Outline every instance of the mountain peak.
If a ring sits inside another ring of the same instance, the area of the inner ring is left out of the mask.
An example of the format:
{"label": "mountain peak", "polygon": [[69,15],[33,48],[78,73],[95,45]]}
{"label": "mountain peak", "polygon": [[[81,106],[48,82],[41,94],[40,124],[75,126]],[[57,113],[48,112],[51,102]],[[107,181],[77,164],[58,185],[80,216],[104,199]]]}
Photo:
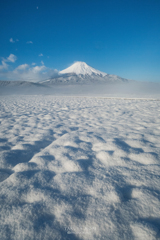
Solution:
{"label": "mountain peak", "polygon": [[61,71],[60,70],[60,74],[73,73],[77,74],[77,75],[81,74],[84,75],[93,75],[91,74],[101,75],[103,76],[108,75],[106,73],[102,72],[91,67],[84,62],[78,61],[76,62],[69,67]]}

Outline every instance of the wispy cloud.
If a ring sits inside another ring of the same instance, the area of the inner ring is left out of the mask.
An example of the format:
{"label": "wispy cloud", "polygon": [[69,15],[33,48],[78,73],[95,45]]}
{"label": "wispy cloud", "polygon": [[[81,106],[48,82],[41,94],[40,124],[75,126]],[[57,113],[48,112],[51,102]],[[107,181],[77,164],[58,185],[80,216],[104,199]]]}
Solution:
{"label": "wispy cloud", "polygon": [[10,38],[10,40],[8,40],[12,43],[14,43],[16,42],[12,39],[14,38]]}
{"label": "wispy cloud", "polygon": [[8,65],[4,62],[6,61],[2,61],[2,65],[0,65],[0,70],[4,70],[8,68]]}
{"label": "wispy cloud", "polygon": [[8,69],[8,64],[5,62],[10,62],[14,63],[17,59],[17,58],[14,54],[10,54],[9,57],[5,58],[2,58],[2,64],[0,66],[0,71],[2,71]]}
{"label": "wispy cloud", "polygon": [[33,44],[33,42],[32,41],[28,41],[25,43],[29,44]]}
{"label": "wispy cloud", "polygon": [[14,63],[17,59],[17,58],[14,54],[10,54],[9,57],[5,58],[2,58],[2,64],[1,66],[0,64],[2,70],[2,65],[3,67],[4,68],[6,68],[7,65],[6,62],[10,62]]}
{"label": "wispy cloud", "polygon": [[[24,64],[20,65],[12,71],[7,69],[8,66],[5,66],[5,61],[2,66],[1,64],[0,67],[0,78],[2,79],[4,78],[8,80],[22,80],[27,81],[36,82],[52,78],[58,75],[58,71],[53,69],[48,68],[44,65],[38,66],[29,66],[28,64]],[[4,72],[3,70],[6,68],[6,69]]]}
{"label": "wispy cloud", "polygon": [[31,81],[35,82],[48,79],[57,75],[58,75],[58,71],[53,69],[50,69],[43,65],[42,66],[38,66],[30,67],[26,64],[18,66],[11,74],[10,73],[12,80],[14,76],[14,79],[19,80]]}
{"label": "wispy cloud", "polygon": [[7,64],[7,62],[10,63],[14,63],[17,59],[17,58],[14,54],[10,54],[8,57],[4,58],[2,58],[2,61],[0,67],[0,79],[13,80],[18,80],[31,81],[35,82],[52,78],[58,75],[58,71],[56,69],[52,69],[45,66],[43,61],[41,61],[41,64],[43,65],[37,66],[36,67],[36,63],[33,62],[30,66],[26,63],[20,65],[13,70],[10,64]]}
{"label": "wispy cloud", "polygon": [[[12,39],[14,38],[10,38],[10,40],[8,40],[12,43],[14,43],[16,42]],[[16,39],[16,41],[19,41],[19,39]]]}
{"label": "wispy cloud", "polygon": [[9,57],[5,58],[2,58],[2,64],[0,66],[0,71],[2,71],[8,69],[8,64],[5,62],[10,62],[14,63],[17,59],[17,58],[14,54],[10,54]]}
{"label": "wispy cloud", "polygon": [[17,59],[17,58],[14,54],[10,54],[9,57],[4,61],[9,62],[13,62],[14,63]]}
{"label": "wispy cloud", "polygon": [[28,64],[21,64],[23,65],[19,65],[14,71],[21,70],[25,70],[30,67],[29,66]]}
{"label": "wispy cloud", "polygon": [[40,57],[43,56],[42,52],[41,54],[37,55]]}

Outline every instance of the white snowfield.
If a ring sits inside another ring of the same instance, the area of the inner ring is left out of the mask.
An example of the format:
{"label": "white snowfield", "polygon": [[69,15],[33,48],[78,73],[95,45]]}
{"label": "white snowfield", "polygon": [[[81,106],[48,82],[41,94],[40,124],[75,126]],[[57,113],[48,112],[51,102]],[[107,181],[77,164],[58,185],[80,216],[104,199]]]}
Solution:
{"label": "white snowfield", "polygon": [[160,239],[160,101],[152,99],[131,99],[88,97],[60,97],[39,95],[31,96],[12,96],[0,96],[0,207],[0,240],[77,240],[81,239],[86,240],[117,240],[121,239],[129,240],[136,239],[143,240]]}

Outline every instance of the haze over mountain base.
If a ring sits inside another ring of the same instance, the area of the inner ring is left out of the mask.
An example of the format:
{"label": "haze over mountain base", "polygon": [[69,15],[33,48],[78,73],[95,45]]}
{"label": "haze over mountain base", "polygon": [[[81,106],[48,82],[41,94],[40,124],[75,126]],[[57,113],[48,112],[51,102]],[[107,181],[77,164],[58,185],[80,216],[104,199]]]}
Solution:
{"label": "haze over mountain base", "polygon": [[89,66],[83,62],[76,62],[68,68],[61,71],[59,73],[56,77],[43,81],[37,82],[15,81],[0,81],[0,95],[11,94],[44,94],[64,96],[64,95],[77,96],[85,96],[120,97],[137,97],[141,98],[143,97],[156,98],[160,98],[160,84],[156,83],[140,82],[128,80],[118,76],[105,73],[95,69]]}
{"label": "haze over mountain base", "polygon": [[144,98],[154,98],[159,99],[160,97],[160,84],[158,83],[137,82],[121,83],[94,84],[72,84],[70,85],[56,84],[48,86],[37,83],[36,84],[25,82],[27,83],[23,82],[22,83],[17,85],[17,82],[12,82],[6,86],[2,85],[3,81],[0,81],[0,95],[13,95],[17,94],[24,95],[42,95],[65,96],[84,96],[111,97]]}

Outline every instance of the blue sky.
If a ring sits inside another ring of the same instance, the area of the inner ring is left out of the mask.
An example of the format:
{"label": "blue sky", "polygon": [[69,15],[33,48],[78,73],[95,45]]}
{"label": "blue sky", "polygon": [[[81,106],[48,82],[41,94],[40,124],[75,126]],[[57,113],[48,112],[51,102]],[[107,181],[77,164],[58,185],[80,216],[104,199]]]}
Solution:
{"label": "blue sky", "polygon": [[0,80],[11,80],[20,79],[37,81],[52,76],[57,72],[53,69],[61,70],[67,67],[76,61],[84,61],[89,65],[101,71],[111,74],[115,74],[125,78],[143,81],[151,81],[160,82],[160,0],[114,0],[110,1],[104,0],[78,0],[74,1],[70,0],[60,0],[56,1],[52,0],[30,0],[26,1],[18,0],[8,0],[0,2],[0,27],[1,31],[0,46]]}

